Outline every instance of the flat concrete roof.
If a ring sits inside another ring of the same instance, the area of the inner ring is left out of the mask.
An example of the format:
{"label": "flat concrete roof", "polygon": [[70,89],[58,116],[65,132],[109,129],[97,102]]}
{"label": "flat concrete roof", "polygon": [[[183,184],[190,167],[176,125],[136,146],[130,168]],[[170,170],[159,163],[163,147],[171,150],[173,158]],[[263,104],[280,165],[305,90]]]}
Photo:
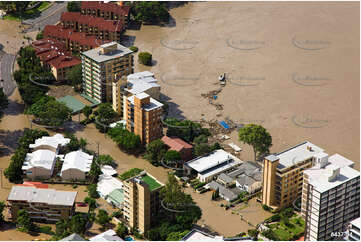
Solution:
{"label": "flat concrete roof", "polygon": [[60,191],[53,189],[45,189],[32,187],[18,186],[13,186],[11,190],[7,200],[14,201],[25,201],[35,203],[44,203],[52,205],[56,205],[71,206],[74,204],[77,193],[76,191]]}
{"label": "flat concrete roof", "polygon": [[[303,161],[311,158],[315,156],[316,154],[324,151],[323,149],[307,141],[304,142],[299,144],[295,146],[274,155],[279,159],[279,164],[277,168],[282,169],[289,167]],[[308,150],[307,147],[311,147],[311,150]],[[270,157],[273,158],[275,157]]]}
{"label": "flat concrete roof", "polygon": [[[309,184],[313,185],[315,190],[321,193],[329,190],[350,180],[360,176],[360,172],[350,167],[354,163],[350,164],[349,161],[351,161],[347,159],[338,154],[328,157],[328,162],[326,166],[322,168],[318,166],[313,167],[304,171],[304,173],[308,175],[309,179]],[[336,169],[340,169],[339,175],[333,180],[329,181],[329,179],[332,175]]]}
{"label": "flat concrete roof", "polygon": [[227,152],[222,149],[218,149],[208,154],[194,159],[186,163],[187,166],[195,170],[199,173],[200,173],[230,160],[234,160],[236,162],[241,162],[241,160],[231,154]]}
{"label": "flat concrete roof", "polygon": [[[117,58],[125,56],[134,52],[127,48],[126,47],[115,42],[111,42],[100,46],[96,48],[83,52],[81,54],[99,63],[104,62]],[[117,49],[108,53],[104,54],[101,54],[100,51],[101,48],[113,45],[113,44],[117,44]]]}
{"label": "flat concrete roof", "polygon": [[[146,111],[150,111],[154,109],[159,108],[163,106],[163,104],[156,100],[150,97],[150,103],[142,106],[142,108]],[[140,93],[127,98],[134,106],[134,97],[136,96],[137,98],[142,99],[148,97],[149,97],[149,95],[145,93]]]}

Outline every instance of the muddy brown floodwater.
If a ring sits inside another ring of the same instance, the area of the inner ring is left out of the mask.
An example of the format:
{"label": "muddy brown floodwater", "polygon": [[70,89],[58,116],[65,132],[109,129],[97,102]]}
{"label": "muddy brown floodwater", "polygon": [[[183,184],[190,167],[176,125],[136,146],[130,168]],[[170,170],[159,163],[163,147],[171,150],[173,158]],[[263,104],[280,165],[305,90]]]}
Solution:
{"label": "muddy brown floodwater", "polygon": [[[359,2],[193,2],[171,10],[172,21],[166,26],[143,25],[139,30],[127,30],[126,34],[141,51],[148,51],[153,54],[154,64],[151,68],[135,63],[135,71],[149,70],[155,73],[162,87],[163,99],[170,102],[170,115],[199,121],[203,117],[207,120],[215,119],[222,120],[228,117],[235,121],[261,124],[270,132],[273,138],[272,152],[277,152],[306,140],[323,148],[330,154],[339,153],[354,161],[359,170],[360,97],[359,44]],[[219,233],[229,237],[248,230],[250,225],[240,220],[240,213],[254,225],[271,215],[261,209],[258,203],[251,199],[249,206],[236,211],[222,209],[217,202],[210,202],[210,193],[199,194],[187,189],[202,209],[203,215],[198,224],[206,224]],[[90,142],[89,148],[96,150],[98,141],[101,154],[110,154],[119,164],[118,171],[122,172],[130,168],[137,167],[147,170],[162,182],[166,182],[167,170],[150,165],[147,161],[121,152],[112,140],[98,132],[92,124],[76,132],[76,136],[85,138]],[[8,165],[17,140],[24,128],[30,126],[26,116],[22,114],[23,108],[18,90],[11,97],[10,105],[0,124],[0,140],[1,144],[0,169],[5,169]],[[19,31],[19,23],[0,20],[0,43],[4,45],[4,50],[15,53],[22,43],[24,37]],[[217,83],[218,75],[226,73],[227,83],[215,102],[224,105],[224,110],[217,111],[201,94],[219,88]],[[30,240],[35,238],[12,229],[0,230],[0,240]],[[249,146],[238,143],[236,131],[231,134],[232,140],[243,148],[241,155],[243,160],[253,160],[253,153]],[[2,185],[0,191],[0,200],[6,200],[11,185],[2,176]],[[84,187],[80,186],[74,190],[79,191],[79,201],[86,195]],[[71,186],[55,185],[57,189],[70,190]],[[44,234],[36,238],[47,238]]]}

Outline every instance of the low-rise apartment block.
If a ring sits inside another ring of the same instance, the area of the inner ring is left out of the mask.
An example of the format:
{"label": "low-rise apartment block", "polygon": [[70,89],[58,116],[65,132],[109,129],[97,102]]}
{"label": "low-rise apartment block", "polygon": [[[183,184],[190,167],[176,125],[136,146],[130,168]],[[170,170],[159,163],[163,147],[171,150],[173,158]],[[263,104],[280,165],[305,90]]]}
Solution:
{"label": "low-rise apartment block", "polygon": [[327,153],[320,153],[315,156],[315,166],[304,171],[304,176],[302,196],[301,213],[306,222],[305,229],[305,241],[316,240],[320,241],[329,240],[339,240],[344,237],[344,233],[350,221],[360,216],[360,174],[358,170],[353,169],[353,162],[338,154],[333,155],[329,157]]}
{"label": "low-rise apartment block", "polygon": [[117,81],[130,74],[133,73],[133,52],[129,49],[115,42],[111,42],[100,46],[100,47],[81,53],[83,77],[83,88],[86,95],[100,102],[112,102],[112,96],[113,82]]}
{"label": "low-rise apartment block", "polygon": [[67,51],[65,45],[58,41],[51,39],[41,39],[43,40],[34,41],[32,44],[33,47],[37,56],[41,60],[43,67],[50,70],[54,76],[56,80],[66,80],[66,74],[75,66],[81,64],[80,58],[71,55],[71,53]]}
{"label": "low-rise apartment block", "polygon": [[275,209],[286,207],[292,204],[295,199],[301,197],[303,180],[303,171],[313,166],[313,160],[315,155],[324,151],[321,148],[307,141],[281,152],[265,157],[263,165],[262,200],[262,204],[264,204]]}
{"label": "low-rise apartment block", "polygon": [[144,171],[136,176],[128,179],[124,181],[123,185],[124,193],[124,216],[127,222],[128,226],[139,229],[141,233],[144,233],[150,229],[153,223],[152,219],[159,209],[160,207],[160,200],[159,193],[161,189],[164,185],[158,181],[152,176]]}
{"label": "low-rise apartment block", "polygon": [[60,191],[52,189],[48,189],[32,187],[28,186],[13,186],[7,199],[8,206],[11,207],[9,211],[11,215],[12,220],[16,223],[18,211],[22,209],[26,210],[32,220],[42,222],[56,222],[62,219],[66,220],[70,218],[74,214],[75,210],[75,200],[78,192],[68,191]]}
{"label": "low-rise apartment block", "polygon": [[98,17],[108,20],[121,20],[125,25],[125,27],[128,23],[130,15],[130,6],[124,5],[121,3],[118,4],[114,3],[106,3],[99,1],[82,1],[81,4],[81,14],[86,15],[88,15]]}
{"label": "low-rise apartment block", "polygon": [[350,241],[359,241],[361,240],[360,233],[361,223],[361,219],[360,217],[356,219],[355,219],[350,222],[346,231],[345,238],[345,240]]}
{"label": "low-rise apartment block", "polygon": [[161,120],[163,112],[163,104],[152,98],[148,94],[144,93],[141,93],[127,98],[126,103],[126,118],[127,124],[126,126],[129,131],[139,135],[142,142],[147,144],[154,140],[162,137],[162,124]]}
{"label": "low-rise apartment block", "polygon": [[94,36],[89,36],[86,34],[81,32],[77,32],[71,29],[65,29],[60,25],[46,25],[43,31],[44,38],[50,38],[58,41],[64,44],[68,51],[81,52],[89,50],[97,47],[105,43],[110,41],[98,39]]}
{"label": "low-rise apartment block", "polygon": [[88,35],[94,36],[98,39],[104,40],[115,41],[120,42],[122,34],[125,29],[125,27],[121,20],[106,20],[102,18],[89,15],[84,15],[78,12],[63,12],[60,19],[61,21],[61,26],[66,29],[71,29],[74,31],[84,33]]}

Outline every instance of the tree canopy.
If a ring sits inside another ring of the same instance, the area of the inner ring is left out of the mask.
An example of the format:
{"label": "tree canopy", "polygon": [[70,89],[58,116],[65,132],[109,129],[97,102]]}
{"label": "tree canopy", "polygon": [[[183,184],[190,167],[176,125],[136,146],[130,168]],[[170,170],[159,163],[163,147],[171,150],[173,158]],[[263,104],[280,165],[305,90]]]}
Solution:
{"label": "tree canopy", "polygon": [[141,148],[141,143],[140,136],[133,133],[124,128],[122,124],[117,124],[116,127],[109,129],[108,134],[114,142],[116,142],[119,147],[120,148],[125,151],[130,152],[134,152],[138,149]]}
{"label": "tree canopy", "polygon": [[82,110],[83,114],[85,115],[88,120],[89,118],[89,117],[92,113],[93,111],[91,107],[89,106],[85,106]]}
{"label": "tree canopy", "polygon": [[9,102],[8,99],[3,90],[3,88],[0,88],[0,121],[4,114],[4,110],[8,107]]}
{"label": "tree canopy", "polygon": [[157,165],[163,159],[165,154],[167,150],[167,148],[163,141],[159,139],[156,139],[148,144],[146,147],[146,153],[144,156],[144,158],[151,162],[153,165]]}
{"label": "tree canopy", "polygon": [[34,230],[35,226],[31,220],[26,210],[21,209],[21,210],[18,211],[17,218],[16,222],[18,227],[19,227],[26,232],[28,232]]}
{"label": "tree canopy", "polygon": [[249,124],[242,127],[239,131],[239,140],[253,147],[255,161],[257,157],[265,155],[269,153],[269,149],[272,145],[272,138],[271,136],[265,128],[260,125],[253,124]]}
{"label": "tree canopy", "polygon": [[126,235],[127,236],[129,233],[128,228],[125,226],[123,222],[122,223],[118,223],[117,227],[116,228],[116,233],[119,237],[124,239]]}
{"label": "tree canopy", "polygon": [[138,59],[140,63],[144,65],[151,66],[152,64],[152,54],[148,52],[140,52],[138,55]]}
{"label": "tree canopy", "polygon": [[81,10],[81,2],[77,1],[69,1],[67,4],[67,11],[70,12],[80,12]]}
{"label": "tree canopy", "polygon": [[68,81],[68,84],[72,85],[76,91],[81,89],[82,79],[82,68],[81,64],[79,64],[73,67],[66,73],[66,77]]}
{"label": "tree canopy", "polygon": [[107,224],[108,224],[111,218],[109,216],[106,210],[100,209],[97,215],[96,220],[97,223],[102,226],[103,230]]}
{"label": "tree canopy", "polygon": [[180,162],[181,160],[181,156],[179,152],[174,150],[169,150],[165,153],[164,157],[164,161],[167,165],[168,164],[176,162]]}
{"label": "tree canopy", "polygon": [[142,21],[150,23],[167,22],[169,19],[169,13],[167,8],[166,3],[158,1],[149,2],[147,1],[141,1],[135,3],[134,13],[136,21]]}
{"label": "tree canopy", "polygon": [[66,121],[70,119],[72,111],[63,103],[59,102],[53,97],[47,96],[45,96],[35,103],[31,105],[30,109],[28,111],[29,114],[33,114],[36,118],[36,122],[44,125],[55,126],[59,126],[63,125]]}
{"label": "tree canopy", "polygon": [[195,138],[201,135],[210,136],[210,131],[206,128],[202,128],[200,123],[199,125],[199,123],[188,120],[182,120],[174,118],[167,118],[166,120],[165,118],[165,123],[168,127],[167,132],[167,136],[172,137],[178,137],[186,141],[187,142],[193,142]]}

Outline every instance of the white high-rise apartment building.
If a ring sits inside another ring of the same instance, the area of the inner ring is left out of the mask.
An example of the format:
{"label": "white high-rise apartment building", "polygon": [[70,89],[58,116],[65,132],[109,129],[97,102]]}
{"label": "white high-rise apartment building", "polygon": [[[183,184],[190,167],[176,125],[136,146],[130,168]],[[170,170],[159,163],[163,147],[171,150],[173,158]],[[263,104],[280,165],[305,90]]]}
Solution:
{"label": "white high-rise apartment building", "polygon": [[305,235],[305,241],[323,240],[339,240],[344,237],[344,233],[350,221],[360,216],[360,172],[352,168],[355,163],[338,154],[330,156],[323,152],[315,155],[315,166],[304,171],[301,213],[306,222]]}

